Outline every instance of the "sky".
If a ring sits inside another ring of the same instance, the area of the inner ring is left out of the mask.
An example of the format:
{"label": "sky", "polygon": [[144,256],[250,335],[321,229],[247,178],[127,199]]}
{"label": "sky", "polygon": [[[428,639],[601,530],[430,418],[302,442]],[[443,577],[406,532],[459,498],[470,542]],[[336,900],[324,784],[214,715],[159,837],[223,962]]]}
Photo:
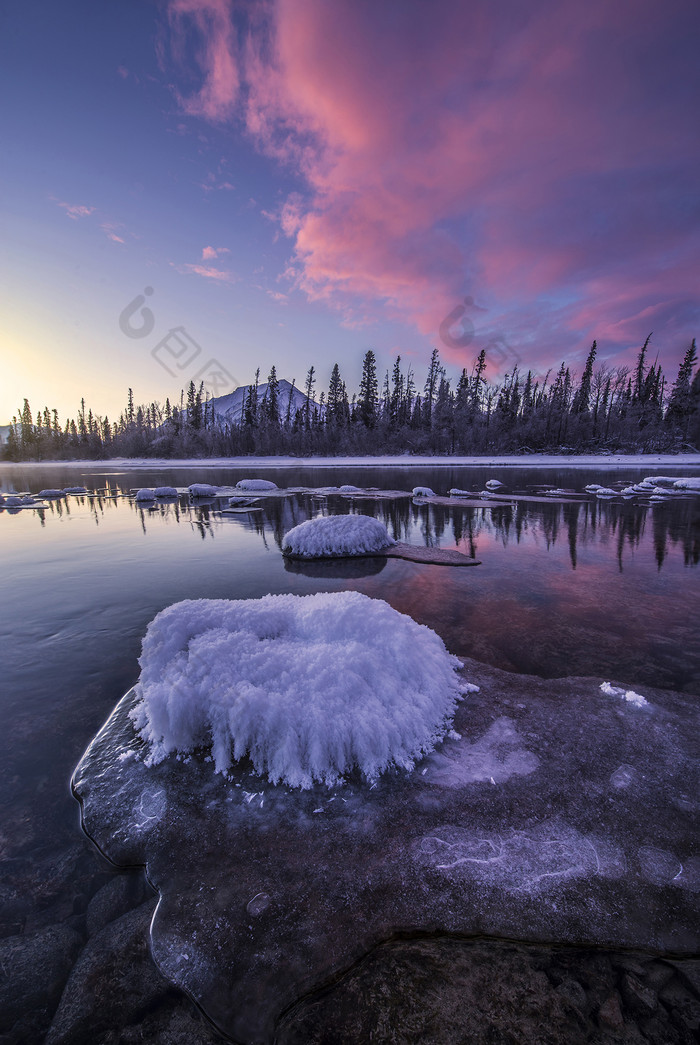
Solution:
{"label": "sky", "polygon": [[0,424],[8,422],[27,396],[33,409],[56,406],[62,419],[76,415],[82,396],[95,413],[116,420],[132,386],[136,402],[175,400],[191,379],[219,395],[270,371],[303,385],[308,367],[316,367],[318,395],[337,361],[350,392],[358,388],[364,352],[375,351],[380,379],[399,353],[421,389],[434,347],[454,380],[485,349],[488,376],[496,382],[515,366],[541,375],[564,360],[579,373],[594,337],[600,362],[630,366],[647,336],[671,380],[692,337],[700,335],[700,7],[695,0],[476,0],[71,0],[22,0],[0,14],[1,251]]}

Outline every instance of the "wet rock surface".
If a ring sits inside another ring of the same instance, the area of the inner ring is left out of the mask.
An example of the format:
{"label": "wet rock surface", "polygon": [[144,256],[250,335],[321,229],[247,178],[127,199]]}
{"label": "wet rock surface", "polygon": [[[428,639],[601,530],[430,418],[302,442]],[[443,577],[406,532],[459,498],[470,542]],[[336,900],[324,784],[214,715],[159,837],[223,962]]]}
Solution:
{"label": "wet rock surface", "polygon": [[[495,671],[471,662],[465,672],[482,690],[461,704],[455,724],[462,737],[448,742],[408,775],[383,776],[373,787],[352,779],[343,789],[296,792],[270,786],[242,765],[225,781],[201,758],[146,767],[127,714],[132,699],[126,697],[84,758],[74,778],[88,831],[111,858],[123,864],[144,862],[162,897],[153,928],[153,956],[166,977],[192,994],[211,1018],[235,1040],[273,1041],[276,1022],[297,1002],[398,932],[444,932],[642,949],[692,957],[698,952],[700,873],[697,855],[697,711],[689,698],[644,688],[644,706],[600,691],[600,679],[566,679],[549,682]],[[623,957],[595,994],[575,973],[558,979],[552,999],[543,979],[524,980],[551,1010],[550,1024],[569,1034],[569,1006],[581,1012],[597,1033],[634,1035],[671,1019],[670,1042],[696,1030],[696,991],[676,973],[665,983],[666,965],[647,980],[645,960]],[[424,989],[418,981],[406,994],[419,997]],[[448,995],[456,978],[444,976]],[[374,1013],[381,991],[369,1006]]]}

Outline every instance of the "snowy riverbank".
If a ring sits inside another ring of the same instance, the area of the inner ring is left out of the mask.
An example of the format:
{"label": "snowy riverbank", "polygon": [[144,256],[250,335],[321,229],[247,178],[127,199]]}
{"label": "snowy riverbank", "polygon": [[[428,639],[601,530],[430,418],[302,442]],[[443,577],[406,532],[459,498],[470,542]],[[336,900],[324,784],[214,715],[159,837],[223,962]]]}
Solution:
{"label": "snowy riverbank", "polygon": [[98,460],[79,460],[0,462],[0,468],[30,467],[78,467],[97,471],[117,467],[125,469],[196,468],[228,468],[243,467],[259,469],[289,467],[432,467],[533,467],[556,468],[625,467],[651,467],[656,465],[700,468],[700,453],[679,454],[550,455],[542,454],[466,456],[395,455],[355,457],[339,456],[293,457],[289,456],[194,458],[114,458]]}

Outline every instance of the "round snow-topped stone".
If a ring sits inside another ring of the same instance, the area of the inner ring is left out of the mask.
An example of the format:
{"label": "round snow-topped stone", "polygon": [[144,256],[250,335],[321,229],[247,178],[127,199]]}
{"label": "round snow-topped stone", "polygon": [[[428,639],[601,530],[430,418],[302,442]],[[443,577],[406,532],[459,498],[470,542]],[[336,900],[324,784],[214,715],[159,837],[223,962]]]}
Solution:
{"label": "round snow-topped stone", "polygon": [[306,559],[359,556],[365,554],[378,552],[395,544],[383,524],[376,519],[361,515],[342,515],[340,516],[319,517],[300,524],[286,534],[283,541],[283,553],[289,556]]}
{"label": "round snow-topped stone", "polygon": [[463,665],[448,652],[437,634],[386,604],[353,591],[303,596],[269,595],[257,600],[192,600],[176,604],[160,612],[147,628],[141,660],[140,702],[131,714],[136,728],[150,747],[147,763],[156,764],[173,752],[187,753],[210,745],[217,772],[226,772],[234,760],[249,756],[257,773],[266,774],[270,781],[308,789],[316,781],[332,786],[355,767],[370,780],[391,766],[411,768],[417,758],[432,750],[450,729],[456,705],[467,686],[455,672]]}
{"label": "round snow-topped stone", "polygon": [[218,495],[219,487],[203,483],[196,483],[189,486],[189,493],[192,498],[205,497],[214,497]]}
{"label": "round snow-topped stone", "polygon": [[236,487],[241,490],[262,492],[276,490],[278,489],[277,485],[272,481],[261,479],[243,479],[237,482]]}

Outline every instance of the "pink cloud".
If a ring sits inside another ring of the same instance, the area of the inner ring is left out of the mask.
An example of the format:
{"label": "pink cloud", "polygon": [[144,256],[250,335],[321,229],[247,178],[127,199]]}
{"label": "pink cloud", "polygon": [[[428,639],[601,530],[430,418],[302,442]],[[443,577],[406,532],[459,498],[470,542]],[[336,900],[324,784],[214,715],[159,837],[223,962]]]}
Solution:
{"label": "pink cloud", "polygon": [[231,3],[227,0],[169,0],[168,9],[172,46],[177,58],[184,59],[186,44],[190,38],[196,37],[194,61],[204,79],[199,89],[188,97],[178,95],[183,110],[192,116],[201,116],[216,122],[224,121],[232,115],[239,89],[239,77],[236,58],[236,34],[231,19]]}
{"label": "pink cloud", "polygon": [[230,254],[230,249],[226,247],[220,247],[216,248],[211,246],[205,246],[202,251],[202,260],[213,260],[225,254]]}
{"label": "pink cloud", "polygon": [[95,209],[96,208],[84,205],[74,205],[56,200],[58,206],[65,210],[67,216],[73,220],[77,220],[83,217],[86,217],[94,213]]}
{"label": "pink cloud", "polygon": [[[435,340],[441,320],[469,293],[488,311],[479,318],[482,339],[499,329],[549,359],[586,351],[594,335],[606,340],[611,353],[641,341],[651,318],[662,325],[658,336],[685,337],[700,318],[698,209],[694,173],[700,158],[691,101],[700,83],[691,41],[698,19],[682,2],[610,5],[606,0],[542,0],[526,7],[513,2],[379,5],[359,0],[277,0],[250,10],[246,27],[237,34],[225,3],[171,0],[171,20],[188,15],[206,42],[198,52],[205,81],[193,110],[214,120],[238,112],[258,147],[305,178],[307,191],[291,195],[274,215],[292,247],[287,277],[311,299],[338,310],[350,326],[376,318],[400,319]],[[222,47],[239,74],[229,81],[220,74]],[[462,364],[465,350],[440,346],[444,355]]]}
{"label": "pink cloud", "polygon": [[189,264],[173,265],[180,274],[194,274],[213,281],[221,283],[227,283],[231,284],[238,281],[238,277],[233,272],[199,264]]}
{"label": "pink cloud", "polygon": [[124,227],[120,223],[108,222],[100,222],[100,227],[107,237],[109,239],[113,242],[124,244],[125,240],[119,235],[118,235],[116,230]]}

